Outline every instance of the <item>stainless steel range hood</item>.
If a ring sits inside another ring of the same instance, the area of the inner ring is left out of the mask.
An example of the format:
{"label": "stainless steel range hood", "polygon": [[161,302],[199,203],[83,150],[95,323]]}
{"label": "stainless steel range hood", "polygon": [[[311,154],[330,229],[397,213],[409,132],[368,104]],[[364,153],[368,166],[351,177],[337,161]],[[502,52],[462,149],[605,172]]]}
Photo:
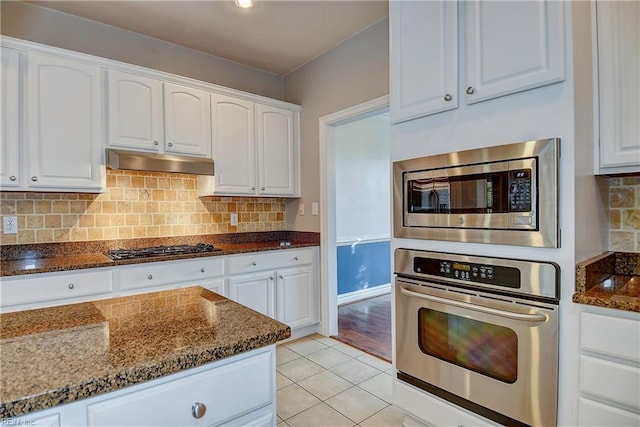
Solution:
{"label": "stainless steel range hood", "polygon": [[118,170],[122,169],[127,170],[165,172],[204,175],[214,175],[214,162],[210,159],[184,156],[169,154],[164,154],[137,152],[115,149],[106,149],[106,165],[111,168]]}

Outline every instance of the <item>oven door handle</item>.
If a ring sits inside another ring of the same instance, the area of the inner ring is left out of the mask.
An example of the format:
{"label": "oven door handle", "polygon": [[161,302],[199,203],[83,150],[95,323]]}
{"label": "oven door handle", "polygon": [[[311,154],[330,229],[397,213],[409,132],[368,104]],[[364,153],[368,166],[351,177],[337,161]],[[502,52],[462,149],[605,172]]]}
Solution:
{"label": "oven door handle", "polygon": [[514,312],[471,304],[466,302],[458,301],[411,291],[400,285],[400,290],[402,294],[413,297],[466,309],[472,310],[483,313],[504,317],[512,320],[516,320],[528,322],[543,322],[547,320],[547,316],[541,313],[531,314],[514,313]]}

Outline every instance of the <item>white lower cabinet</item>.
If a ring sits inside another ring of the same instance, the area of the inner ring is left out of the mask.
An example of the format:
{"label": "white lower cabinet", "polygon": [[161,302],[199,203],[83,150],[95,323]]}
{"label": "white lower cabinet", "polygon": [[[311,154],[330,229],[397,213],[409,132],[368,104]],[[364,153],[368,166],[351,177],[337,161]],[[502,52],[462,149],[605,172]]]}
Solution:
{"label": "white lower cabinet", "polygon": [[229,291],[229,298],[237,302],[289,325],[293,329],[309,326],[318,322],[318,299],[316,265],[316,248],[312,249],[290,250],[232,256],[227,258],[227,272],[233,274],[228,280]]}
{"label": "white lower cabinet", "polygon": [[640,426],[640,344],[640,316],[628,312],[624,318],[611,315],[607,313],[598,313],[584,312],[581,316],[580,394],[579,401],[579,425],[600,426],[606,425],[615,426]]}

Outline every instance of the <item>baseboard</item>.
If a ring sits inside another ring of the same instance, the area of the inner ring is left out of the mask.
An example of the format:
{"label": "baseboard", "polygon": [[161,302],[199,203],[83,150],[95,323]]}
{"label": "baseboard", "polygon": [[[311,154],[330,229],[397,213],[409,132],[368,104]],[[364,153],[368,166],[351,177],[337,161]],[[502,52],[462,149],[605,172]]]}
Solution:
{"label": "baseboard", "polygon": [[391,288],[390,283],[381,285],[366,289],[351,292],[337,296],[337,300],[338,306],[347,304],[359,301],[365,299],[383,295],[390,293]]}

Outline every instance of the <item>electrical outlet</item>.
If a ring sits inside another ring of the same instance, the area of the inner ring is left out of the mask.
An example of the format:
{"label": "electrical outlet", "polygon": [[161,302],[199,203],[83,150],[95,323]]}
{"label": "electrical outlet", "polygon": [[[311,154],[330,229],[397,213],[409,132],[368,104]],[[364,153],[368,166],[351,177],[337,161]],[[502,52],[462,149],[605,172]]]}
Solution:
{"label": "electrical outlet", "polygon": [[300,203],[299,206],[299,215],[304,216],[305,214],[305,207],[303,203]]}
{"label": "electrical outlet", "polygon": [[15,216],[6,216],[4,217],[3,218],[3,233],[6,234],[17,234],[18,232],[18,228],[17,217]]}
{"label": "electrical outlet", "polygon": [[312,215],[318,215],[318,202],[312,202]]}
{"label": "electrical outlet", "polygon": [[237,226],[238,224],[238,214],[236,213],[231,213],[230,216],[230,225],[233,226]]}

